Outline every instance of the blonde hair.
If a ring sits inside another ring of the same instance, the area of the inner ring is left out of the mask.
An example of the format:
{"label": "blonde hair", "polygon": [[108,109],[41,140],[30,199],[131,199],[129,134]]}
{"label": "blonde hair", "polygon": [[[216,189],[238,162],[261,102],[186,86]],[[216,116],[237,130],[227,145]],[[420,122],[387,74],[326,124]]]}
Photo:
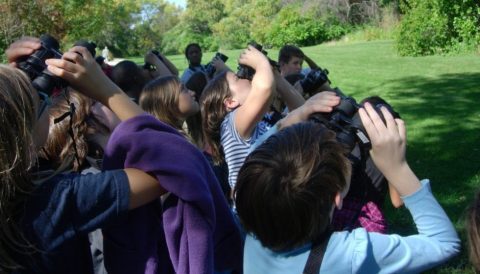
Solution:
{"label": "blonde hair", "polygon": [[181,114],[178,106],[180,94],[182,89],[181,84],[177,77],[173,76],[165,76],[153,80],[146,85],[143,89],[140,96],[139,103],[143,110],[153,115],[160,120],[180,130],[182,129],[183,120],[178,118]]}
{"label": "blonde hair", "polygon": [[[199,121],[198,114],[185,118],[187,119],[181,118],[182,114],[179,108],[179,100],[183,87],[177,76],[164,76],[151,81],[145,86],[140,95],[139,104],[142,108],[142,109],[151,114],[161,121],[166,123],[180,131],[183,134],[193,143],[199,146],[203,143],[202,139],[201,129],[198,125]],[[184,127],[184,122],[188,123],[185,129]]]}
{"label": "blonde hair", "polygon": [[35,100],[37,94],[26,75],[16,69],[0,64],[0,187],[0,272],[9,272],[16,269],[20,269],[23,262],[19,261],[18,254],[27,254],[32,252],[33,248],[25,238],[18,224],[20,218],[23,214],[23,205],[34,188],[31,178],[30,171],[36,160],[35,147],[32,132],[35,125],[38,105]]}
{"label": "blonde hair", "polygon": [[224,155],[220,140],[221,136],[220,132],[221,124],[228,112],[224,104],[225,99],[230,98],[232,95],[226,76],[226,71],[218,75],[208,83],[203,92],[200,100],[202,120],[202,125],[203,135],[206,143],[210,146],[214,163],[218,165],[224,161]]}

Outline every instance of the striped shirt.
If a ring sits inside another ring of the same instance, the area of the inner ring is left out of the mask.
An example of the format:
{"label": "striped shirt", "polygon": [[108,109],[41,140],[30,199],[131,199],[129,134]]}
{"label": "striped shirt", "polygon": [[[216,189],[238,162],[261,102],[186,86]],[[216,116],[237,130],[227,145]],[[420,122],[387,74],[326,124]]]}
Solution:
{"label": "striped shirt", "polygon": [[240,136],[235,128],[234,118],[236,113],[236,110],[227,114],[222,123],[220,132],[221,136],[221,143],[225,156],[225,160],[228,166],[229,176],[228,180],[231,188],[233,189],[236,183],[238,173],[245,159],[250,151],[250,146],[266,131],[265,127],[261,128],[257,125],[248,139],[244,139]]}

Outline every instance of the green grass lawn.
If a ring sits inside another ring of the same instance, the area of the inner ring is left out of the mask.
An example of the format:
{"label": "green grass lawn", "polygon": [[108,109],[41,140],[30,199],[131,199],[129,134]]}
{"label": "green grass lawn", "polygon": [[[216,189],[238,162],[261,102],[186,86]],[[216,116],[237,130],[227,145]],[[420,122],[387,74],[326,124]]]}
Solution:
{"label": "green grass lawn", "polygon": [[[333,86],[341,88],[344,93],[359,100],[367,96],[378,95],[389,101],[407,123],[408,137],[407,159],[419,178],[429,178],[435,195],[455,225],[463,240],[465,239],[463,216],[465,208],[471,202],[475,192],[480,186],[480,55],[412,57],[401,57],[396,54],[393,41],[375,41],[371,42],[343,43],[322,45],[303,48],[304,52],[321,66],[329,70]],[[387,201],[387,216],[392,232],[406,235],[416,232],[407,209],[393,209]],[[474,273],[469,263],[464,240],[462,254],[442,267],[428,273]],[[186,59],[182,54],[168,57],[182,72],[187,66]],[[237,68],[236,62],[241,50],[231,50],[222,52],[231,58],[226,63],[232,68]],[[268,50],[268,56],[275,60],[278,56],[278,50]],[[203,55],[204,63],[212,58],[214,52]],[[141,63],[143,58],[130,58]]]}

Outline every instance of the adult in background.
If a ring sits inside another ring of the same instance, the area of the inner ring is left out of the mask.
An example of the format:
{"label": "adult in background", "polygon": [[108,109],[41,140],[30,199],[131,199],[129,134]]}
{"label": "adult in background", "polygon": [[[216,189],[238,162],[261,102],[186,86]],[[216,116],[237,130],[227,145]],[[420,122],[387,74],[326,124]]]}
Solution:
{"label": "adult in background", "polygon": [[193,75],[204,75],[207,82],[213,75],[208,70],[208,66],[212,66],[215,68],[214,72],[219,72],[228,69],[225,64],[220,58],[214,57],[210,63],[206,65],[201,65],[202,57],[202,50],[199,44],[195,43],[192,43],[186,46],[185,53],[185,57],[187,58],[189,65],[187,69],[183,73],[180,79],[183,84],[186,84]]}
{"label": "adult in background", "polygon": [[206,70],[205,65],[201,65],[202,57],[202,50],[199,44],[195,43],[189,43],[185,49],[185,56],[187,59],[189,65],[188,67],[183,73],[180,79],[182,83],[186,83],[194,73],[199,72],[200,72],[206,75]]}

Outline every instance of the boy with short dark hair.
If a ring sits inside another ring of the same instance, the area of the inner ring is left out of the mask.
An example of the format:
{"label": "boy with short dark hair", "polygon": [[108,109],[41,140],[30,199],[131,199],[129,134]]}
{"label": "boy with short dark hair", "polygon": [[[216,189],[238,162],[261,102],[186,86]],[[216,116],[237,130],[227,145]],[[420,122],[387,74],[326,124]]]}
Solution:
{"label": "boy with short dark hair", "polygon": [[280,68],[281,73],[284,77],[291,74],[297,74],[301,73],[302,69],[303,62],[305,58],[305,55],[301,49],[295,46],[291,45],[285,45],[280,49],[279,54],[278,61]]}

